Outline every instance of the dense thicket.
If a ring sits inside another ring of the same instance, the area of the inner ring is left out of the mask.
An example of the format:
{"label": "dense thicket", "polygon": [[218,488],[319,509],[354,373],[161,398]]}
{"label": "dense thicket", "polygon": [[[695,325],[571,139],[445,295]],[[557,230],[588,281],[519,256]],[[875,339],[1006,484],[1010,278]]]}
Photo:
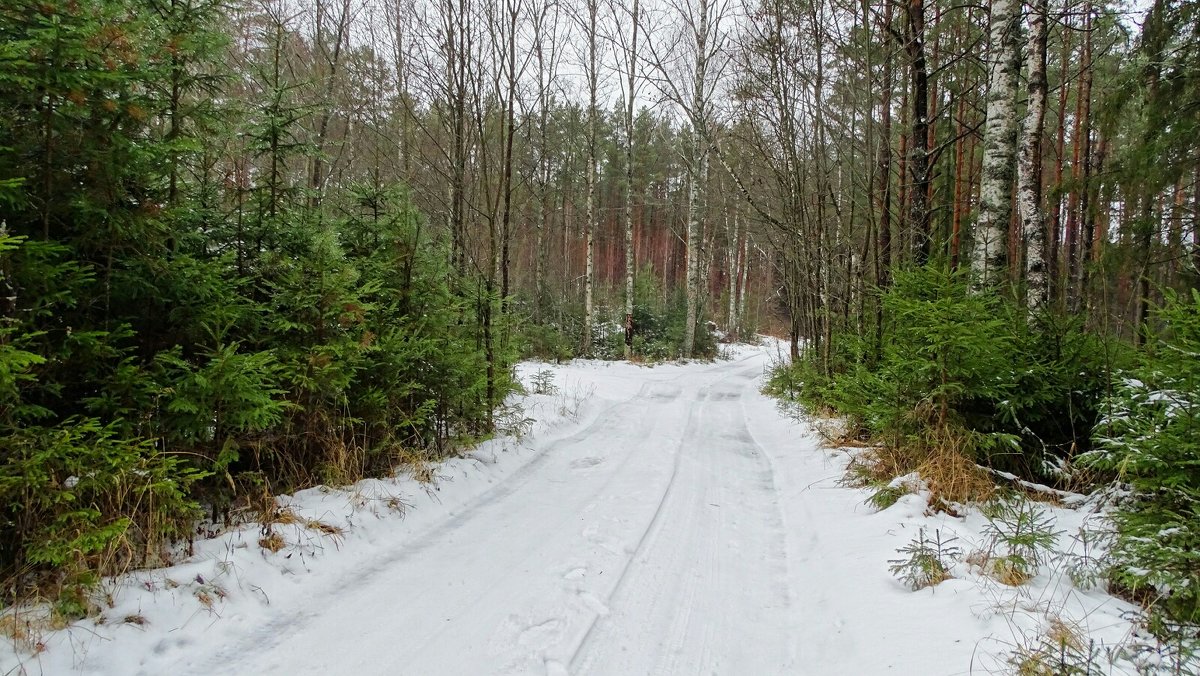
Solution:
{"label": "dense thicket", "polygon": [[322,86],[316,74],[297,75],[298,65],[319,70],[317,53],[336,46],[304,42],[262,13],[245,17],[254,31],[240,48],[226,37],[231,25],[225,4],[203,0],[121,0],[100,3],[10,2],[0,10],[0,175],[4,181],[0,212],[0,276],[4,290],[0,355],[0,570],[15,592],[53,570],[58,581],[85,581],[91,573],[160,561],[168,541],[189,536],[202,503],[218,518],[236,501],[319,482],[345,482],[386,470],[405,455],[436,455],[458,440],[491,432],[493,411],[508,391],[509,348],[481,349],[478,305],[498,303],[469,276],[449,270],[449,245],[415,210],[406,187],[369,164],[333,185],[316,178],[324,152],[304,88]]}

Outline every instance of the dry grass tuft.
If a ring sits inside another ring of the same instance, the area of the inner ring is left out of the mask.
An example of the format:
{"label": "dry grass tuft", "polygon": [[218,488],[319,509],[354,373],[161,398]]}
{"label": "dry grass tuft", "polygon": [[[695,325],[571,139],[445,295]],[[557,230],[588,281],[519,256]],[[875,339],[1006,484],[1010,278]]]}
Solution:
{"label": "dry grass tuft", "polygon": [[1046,638],[1056,646],[1065,649],[1075,651],[1082,651],[1086,646],[1080,628],[1071,625],[1058,617],[1050,617],[1046,631]]}
{"label": "dry grass tuft", "polygon": [[865,487],[888,483],[896,477],[911,473],[916,467],[910,454],[893,446],[879,445],[853,455],[842,483],[854,487]]}
{"label": "dry grass tuft", "polygon": [[397,512],[401,515],[405,514],[410,505],[397,496],[390,496],[385,503],[390,510]]}
{"label": "dry grass tuft", "polygon": [[979,549],[969,553],[964,561],[978,572],[1003,584],[1012,587],[1022,586],[1032,578],[1027,564],[1018,556],[996,556],[991,550]]}
{"label": "dry grass tuft", "polygon": [[964,445],[953,443],[953,439],[947,439],[948,443],[939,443],[932,447],[915,469],[927,485],[931,493],[930,505],[980,503],[990,500],[995,493],[996,485],[990,474],[980,467],[970,458]]}
{"label": "dry grass tuft", "polygon": [[1050,616],[1043,632],[1037,636],[1027,638],[1033,639],[1030,644],[1018,646],[1010,656],[1008,662],[1013,667],[1012,672],[1021,676],[1059,676],[1063,674],[1086,674],[1101,673],[1094,668],[1099,666],[1098,656],[1085,640],[1083,631],[1056,616]]}
{"label": "dry grass tuft", "polygon": [[417,449],[410,449],[406,448],[397,452],[396,459],[396,464],[401,467],[415,480],[421,484],[432,484],[436,478],[436,464],[431,461],[427,453]]}
{"label": "dry grass tuft", "polygon": [[283,507],[275,509],[262,523],[266,525],[273,524],[278,524],[285,525],[302,523],[303,519],[296,514],[291,508]]}
{"label": "dry grass tuft", "polygon": [[874,446],[854,455],[847,469],[843,483],[855,487],[877,487],[888,484],[895,478],[916,472],[930,491],[929,503],[933,510],[956,514],[954,505],[988,501],[996,492],[995,479],[971,459],[971,450],[966,437],[951,430],[944,430],[922,444],[886,445]]}
{"label": "dry grass tuft", "polygon": [[11,611],[0,616],[0,635],[7,639],[10,644],[23,651],[36,654],[46,649],[40,638],[44,632],[53,628],[50,619],[43,615],[30,616]]}
{"label": "dry grass tuft", "polygon": [[1020,587],[1030,580],[1032,576],[1028,570],[1028,567],[1015,557],[1006,556],[991,560],[991,566],[984,569],[994,579],[1002,584],[1012,587]]}
{"label": "dry grass tuft", "polygon": [[223,589],[214,584],[203,584],[192,593],[199,603],[206,608],[212,609],[217,600],[224,600],[227,595]]}
{"label": "dry grass tuft", "polygon": [[273,553],[277,553],[285,547],[286,543],[282,537],[274,531],[270,531],[258,540],[260,547]]}
{"label": "dry grass tuft", "polygon": [[431,484],[435,481],[436,475],[436,466],[432,463],[423,461],[419,461],[409,466],[409,471],[414,480],[423,485]]}
{"label": "dry grass tuft", "polygon": [[316,520],[310,520],[305,521],[305,528],[317,531],[328,536],[339,537],[343,535],[344,531],[339,527]]}

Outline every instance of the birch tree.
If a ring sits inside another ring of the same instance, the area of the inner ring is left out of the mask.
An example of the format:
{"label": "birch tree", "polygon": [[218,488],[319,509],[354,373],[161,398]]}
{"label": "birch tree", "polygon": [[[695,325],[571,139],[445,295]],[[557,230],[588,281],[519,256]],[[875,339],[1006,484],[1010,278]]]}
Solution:
{"label": "birch tree", "polygon": [[1042,138],[1044,130],[1047,92],[1046,64],[1047,60],[1047,24],[1048,0],[1032,0],[1029,10],[1029,33],[1026,49],[1026,59],[1028,74],[1028,101],[1021,144],[1018,171],[1018,207],[1022,228],[1022,237],[1026,247],[1024,265],[1027,288],[1027,306],[1031,312],[1039,311],[1049,300],[1049,286],[1045,259],[1046,239],[1046,226],[1042,203]]}
{"label": "birch tree", "polygon": [[598,162],[597,139],[599,71],[598,62],[599,40],[598,24],[599,0],[583,0],[582,16],[578,16],[577,20],[586,40],[584,74],[588,98],[587,107],[587,179],[586,218],[584,235],[586,264],[584,284],[584,313],[581,346],[581,354],[589,355],[593,344],[595,265],[594,239],[597,226],[597,203]]}
{"label": "birch tree", "polygon": [[981,288],[997,283],[1006,261],[1005,241],[1011,217],[1012,190],[1015,168],[1016,122],[1016,96],[1020,64],[1018,38],[1019,14],[1015,0],[992,0],[989,27],[989,40],[987,61],[988,73],[983,159],[978,218],[974,233],[972,268],[976,275],[976,287]]}
{"label": "birch tree", "polygon": [[686,313],[682,351],[684,358],[690,358],[695,348],[695,335],[701,303],[701,244],[705,215],[706,183],[711,145],[709,127],[717,85],[729,62],[725,49],[726,34],[722,25],[731,10],[728,0],[674,0],[669,6],[670,20],[681,23],[680,31],[671,39],[660,42],[649,40],[647,45],[658,86],[663,95],[682,110],[688,126],[685,154],[688,171]]}
{"label": "birch tree", "polygon": [[[624,259],[625,263],[624,316],[624,356],[627,360],[632,356],[634,329],[633,319],[635,255],[633,237],[634,122],[635,104],[637,92],[637,73],[640,12],[639,0],[633,0],[627,17],[623,16],[618,2],[613,5],[617,39],[620,43],[625,72],[624,96],[624,159],[625,163],[624,188]],[[629,36],[619,28],[625,18],[629,21]]]}

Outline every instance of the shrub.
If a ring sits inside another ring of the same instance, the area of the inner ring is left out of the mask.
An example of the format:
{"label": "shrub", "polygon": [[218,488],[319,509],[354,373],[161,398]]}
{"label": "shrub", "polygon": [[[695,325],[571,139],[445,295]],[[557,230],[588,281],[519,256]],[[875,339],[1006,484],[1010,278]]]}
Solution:
{"label": "shrub", "polygon": [[[94,581],[93,570],[115,570],[162,560],[167,541],[187,534],[200,509],[188,492],[206,474],[189,467],[181,456],[160,452],[153,440],[124,439],[117,425],[104,425],[95,419],[71,419],[54,426],[30,426],[0,439],[4,461],[0,465],[0,504],[5,504],[1,529],[4,560],[15,569],[28,565],[30,570],[55,569],[60,573],[51,580],[73,586]],[[40,582],[36,576],[14,581],[19,586]]]}
{"label": "shrub", "polygon": [[1193,290],[1189,297],[1169,294],[1165,305],[1157,314],[1165,325],[1141,366],[1120,378],[1105,405],[1105,416],[1095,428],[1095,449],[1082,459],[1090,466],[1113,473],[1132,489],[1132,494],[1115,513],[1116,537],[1111,553],[1114,561],[1113,580],[1134,592],[1153,592],[1155,612],[1163,619],[1193,624],[1200,623],[1200,470],[1200,358],[1200,292]]}
{"label": "shrub", "polygon": [[877,351],[873,335],[837,335],[828,350],[808,352],[800,362],[775,369],[767,385],[770,393],[799,401],[811,410],[829,409],[846,419],[851,436],[873,439],[891,448],[889,465],[900,475],[919,470],[936,495],[950,502],[989,499],[992,482],[976,465],[1003,469],[1034,480],[1072,481],[1070,460],[1080,450],[1084,450],[1112,369],[1124,361],[1128,352],[1083,332],[1080,320],[1067,320],[1048,314],[1030,317],[1026,308],[991,291],[972,291],[968,274],[932,265],[896,272],[894,284],[880,296],[886,315],[883,340]]}

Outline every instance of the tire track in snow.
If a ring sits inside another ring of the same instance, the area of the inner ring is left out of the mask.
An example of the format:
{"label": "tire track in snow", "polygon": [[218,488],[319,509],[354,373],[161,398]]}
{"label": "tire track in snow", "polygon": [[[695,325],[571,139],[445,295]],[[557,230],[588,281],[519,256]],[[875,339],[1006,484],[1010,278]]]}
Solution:
{"label": "tire track in snow", "polygon": [[[787,578],[787,549],[779,499],[769,458],[749,433],[742,403],[736,402],[754,382],[740,370],[731,376],[746,382],[734,392],[724,388],[730,376],[699,390],[676,456],[675,472],[652,518],[608,599],[612,614],[597,618],[578,644],[570,660],[571,673],[775,673],[794,665],[794,652],[786,635],[794,615]],[[747,652],[731,641],[731,625],[750,623],[780,635]],[[739,479],[750,478],[751,495],[741,500]],[[748,617],[732,617],[734,612],[745,612]],[[717,444],[716,437],[727,437],[727,442]],[[747,605],[744,592],[754,594]]]}
{"label": "tire track in snow", "polygon": [[[516,493],[537,477],[537,471],[558,452],[591,438],[602,431],[620,426],[620,419],[613,416],[622,408],[635,407],[651,397],[653,391],[667,381],[651,381],[644,384],[632,398],[609,405],[584,427],[545,444],[524,464],[501,482],[491,487],[461,508],[434,522],[382,552],[377,553],[354,575],[348,575],[316,592],[311,606],[335,603],[348,590],[365,586],[385,572],[407,559],[418,556],[451,535],[480,512]],[[319,617],[311,611],[302,609],[281,616],[252,632],[236,644],[204,661],[193,673],[200,674],[222,673],[220,665],[230,664],[252,647],[256,651],[268,650],[286,640],[289,636]]]}
{"label": "tire track in snow", "polygon": [[[244,668],[246,655],[256,655],[263,671],[280,668],[295,656],[273,656],[304,649],[306,636],[332,629],[326,615],[342,613],[348,626],[370,616],[398,632],[391,669],[409,673],[453,673],[444,658],[446,642],[463,643],[459,660],[488,653],[487,641],[509,634],[512,647],[486,673],[528,673],[535,657],[545,669],[555,670],[559,654],[566,661],[582,632],[579,621],[587,621],[589,634],[608,609],[614,594],[595,593],[587,583],[602,582],[604,577],[566,586],[563,579],[622,566],[622,578],[639,550],[644,549],[652,530],[645,526],[622,552],[620,536],[648,513],[644,486],[656,486],[666,477],[645,475],[665,453],[654,444],[678,439],[665,488],[655,496],[654,517],[659,519],[674,488],[686,447],[697,444],[703,431],[695,416],[709,404],[680,395],[694,383],[705,395],[728,379],[729,372],[751,357],[643,383],[635,395],[606,407],[589,424],[561,438],[536,444],[534,458],[451,514],[375,554],[356,573],[315,591],[309,605],[322,613],[304,610],[288,613],[260,627],[202,663],[192,663],[193,674],[226,673],[232,663]],[[362,618],[344,612],[348,602],[379,603],[367,590],[386,584],[384,576],[399,576],[398,584],[438,585],[452,577],[465,589],[415,589],[397,601],[415,606],[392,619],[383,607],[363,609]],[[521,524],[515,548],[491,532],[513,527],[503,522],[506,513],[531,514],[528,507],[538,502],[538,494],[555,495],[549,486],[568,479],[573,490],[566,504],[546,504],[543,518]],[[581,537],[573,522],[597,517],[616,536],[601,529],[583,533],[582,549],[564,548]],[[562,559],[563,570],[554,575],[558,591],[549,587],[545,573],[534,574],[539,559]],[[500,607],[511,607],[518,611],[500,624],[480,616]],[[708,524],[711,533],[702,544],[716,563],[716,524]],[[429,569],[430,560],[452,555],[474,560],[446,561],[446,570]],[[606,458],[580,457],[597,441],[607,453]],[[572,551],[584,555],[583,567],[566,566]],[[676,632],[685,641],[692,633],[691,617]],[[301,673],[322,673],[319,663],[305,663]],[[381,628],[363,625],[360,643]],[[411,626],[403,615],[425,617]],[[359,669],[372,673],[379,665],[359,665]],[[691,597],[703,591],[692,580]],[[476,547],[464,549],[463,539],[472,539]],[[444,604],[429,601],[447,593]],[[441,666],[421,672],[420,664]],[[656,435],[661,422],[671,429]],[[722,575],[717,567],[704,577]],[[683,420],[678,436],[670,431]],[[415,580],[411,570],[425,571]],[[340,663],[334,671],[352,668]]]}

